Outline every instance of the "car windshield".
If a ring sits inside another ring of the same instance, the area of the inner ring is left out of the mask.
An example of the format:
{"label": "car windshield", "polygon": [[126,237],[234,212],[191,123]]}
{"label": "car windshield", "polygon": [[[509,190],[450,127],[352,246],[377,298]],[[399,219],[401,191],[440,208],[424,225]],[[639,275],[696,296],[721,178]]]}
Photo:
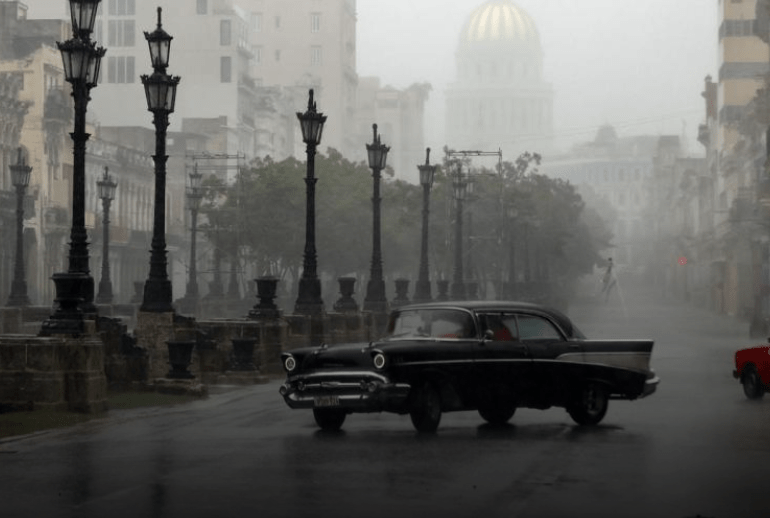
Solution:
{"label": "car windshield", "polygon": [[435,338],[452,339],[473,338],[477,336],[476,329],[471,315],[465,311],[449,309],[416,309],[401,311],[393,315],[389,323],[387,333],[385,338],[389,340],[396,340],[418,338]]}

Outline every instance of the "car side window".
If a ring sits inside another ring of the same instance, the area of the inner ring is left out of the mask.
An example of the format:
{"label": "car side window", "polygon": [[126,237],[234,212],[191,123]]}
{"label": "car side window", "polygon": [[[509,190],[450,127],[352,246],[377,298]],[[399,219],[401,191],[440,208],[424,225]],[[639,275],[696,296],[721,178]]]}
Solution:
{"label": "car side window", "polygon": [[517,320],[521,340],[534,339],[562,339],[561,335],[556,327],[550,322],[542,317],[530,315],[519,315]]}
{"label": "car side window", "polygon": [[514,341],[518,340],[518,335],[515,315],[510,314],[492,313],[483,315],[485,329],[491,331],[493,341]]}
{"label": "car side window", "polygon": [[432,328],[431,335],[441,338],[470,338],[475,336],[475,329],[470,315],[454,311],[452,312],[437,313],[432,322]]}

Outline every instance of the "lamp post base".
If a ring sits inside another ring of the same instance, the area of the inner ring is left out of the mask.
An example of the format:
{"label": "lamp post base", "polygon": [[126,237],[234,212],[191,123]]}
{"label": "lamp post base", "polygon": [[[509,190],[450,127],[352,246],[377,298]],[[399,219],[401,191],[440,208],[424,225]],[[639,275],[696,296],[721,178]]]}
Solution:
{"label": "lamp post base", "polygon": [[387,300],[385,296],[385,284],[384,280],[376,279],[372,279],[368,282],[367,289],[367,294],[364,301],[363,310],[366,311],[376,313],[387,313],[389,308]]}
{"label": "lamp post base", "polygon": [[429,280],[417,280],[415,287],[415,294],[414,292],[413,300],[415,303],[430,302],[432,301],[431,288],[431,284]]}
{"label": "lamp post base", "polygon": [[159,313],[173,312],[174,310],[171,302],[172,298],[172,285],[170,280],[166,279],[148,279],[144,285],[144,295],[142,304],[140,308],[141,311]]}
{"label": "lamp post base", "polygon": [[84,330],[84,312],[82,307],[85,299],[83,295],[84,290],[88,288],[90,279],[92,287],[93,280],[89,275],[82,273],[59,273],[53,275],[52,278],[55,284],[57,310],[42,324],[40,335],[45,336],[56,334],[82,334]]}
{"label": "lamp post base", "polygon": [[14,280],[12,283],[10,295],[6,305],[13,307],[22,307],[32,305],[27,294],[27,286],[26,282],[22,280],[20,281]]}
{"label": "lamp post base", "polygon": [[299,282],[299,293],[295,305],[295,314],[314,315],[323,314],[325,310],[323,301],[321,298],[321,287],[320,280],[316,278],[301,278]]}
{"label": "lamp post base", "polygon": [[112,284],[108,281],[101,281],[99,284],[99,289],[98,293],[96,297],[96,303],[101,304],[112,304],[113,300]]}

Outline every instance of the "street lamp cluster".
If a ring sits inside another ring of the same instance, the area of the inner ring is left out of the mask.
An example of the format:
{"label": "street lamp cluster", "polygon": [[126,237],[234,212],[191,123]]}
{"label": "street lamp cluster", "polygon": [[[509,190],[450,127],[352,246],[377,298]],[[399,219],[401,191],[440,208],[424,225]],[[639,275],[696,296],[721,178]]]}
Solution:
{"label": "street lamp cluster", "polygon": [[[89,270],[89,258],[85,217],[85,189],[86,113],[91,89],[97,86],[102,58],[106,51],[91,39],[100,0],[69,0],[72,19],[73,38],[57,45],[61,53],[66,79],[72,86],[75,109],[75,128],[71,135],[74,143],[72,211],[72,223],[68,272],[53,275],[56,288],[57,311],[43,324],[41,334],[83,332],[83,316],[96,313],[94,302],[94,283]],[[167,255],[165,235],[166,137],[170,114],[174,112],[179,77],[167,74],[172,36],[162,29],[162,9],[157,7],[157,28],[151,33],[145,32],[154,73],[141,77],[156,133],[154,214],[149,276],[145,283],[141,310],[149,312],[172,312],[172,290],[167,271]],[[315,157],[327,117],[318,111],[310,89],[307,111],[297,113],[307,154],[306,193],[306,234],[303,266],[294,313],[313,315],[324,313],[317,267],[317,255],[315,243]],[[366,145],[369,166],[373,176],[373,242],[370,277],[363,310],[381,313],[387,311],[381,252],[380,188],[381,172],[386,166],[389,147],[382,143],[374,123],[372,143]],[[11,168],[18,198],[17,250],[15,275],[9,305],[29,305],[24,278],[22,231],[23,199],[31,168],[25,164],[20,150],[19,163]],[[113,298],[109,266],[109,210],[117,185],[105,167],[104,176],[96,183],[103,206],[103,241],[102,272],[97,303],[111,303]],[[415,300],[422,301],[431,300],[427,255],[428,237],[429,194],[436,168],[430,165],[428,148],[425,165],[418,166],[423,193],[423,222],[420,267]],[[201,198],[201,176],[196,169],[190,176],[190,186],[187,193],[192,223],[190,275],[185,298],[197,302],[198,294],[196,264],[196,224]],[[455,183],[455,196],[458,203],[458,240],[461,236],[461,209],[466,183],[457,179]],[[462,274],[462,259],[459,255],[455,274]],[[456,282],[454,296],[463,285]]]}

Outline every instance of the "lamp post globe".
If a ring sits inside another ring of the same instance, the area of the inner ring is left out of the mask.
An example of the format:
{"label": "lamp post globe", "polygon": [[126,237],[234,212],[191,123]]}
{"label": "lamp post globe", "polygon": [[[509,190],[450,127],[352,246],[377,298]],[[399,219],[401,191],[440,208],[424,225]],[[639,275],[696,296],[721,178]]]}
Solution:
{"label": "lamp post globe", "polygon": [[110,224],[109,213],[112,200],[114,200],[117,186],[117,183],[109,173],[109,168],[105,166],[103,175],[97,182],[99,197],[102,201],[103,215],[102,228],[103,226],[102,253],[102,273],[96,298],[96,302],[102,304],[111,304],[113,301],[113,293],[110,275],[109,254],[109,243],[110,239],[109,228]]}
{"label": "lamp post globe", "polygon": [[436,165],[430,165],[430,148],[426,148],[426,161],[424,165],[419,165],[420,183],[423,189],[422,231],[421,240],[421,250],[419,271],[418,278],[415,288],[414,302],[428,302],[432,300],[430,279],[429,276],[428,253],[430,200],[430,193],[433,183],[436,169]]}
{"label": "lamp post globe", "polygon": [[65,78],[72,86],[72,95],[74,102],[74,127],[71,137],[73,142],[72,211],[67,273],[55,273],[52,277],[56,287],[56,311],[42,324],[41,335],[60,334],[80,334],[84,329],[84,316],[96,317],[96,309],[94,302],[94,280],[90,273],[87,234],[85,223],[85,165],[86,143],[90,136],[86,131],[86,115],[91,89],[97,86],[101,68],[101,61],[106,51],[103,47],[97,47],[91,37],[100,0],[69,0],[72,20],[73,37],[65,42],[56,42],[61,54]]}
{"label": "lamp post globe", "polygon": [[160,313],[173,312],[172,299],[172,287],[167,271],[167,253],[165,233],[165,224],[166,164],[168,157],[166,153],[166,136],[169,123],[169,114],[174,112],[177,88],[181,77],[167,75],[166,70],[168,63],[172,37],[163,30],[161,17],[162,9],[158,6],[157,13],[158,18],[156,30],[151,33],[144,32],[149,47],[152,64],[154,70],[151,75],[142,75],[141,79],[144,85],[148,109],[153,115],[153,123],[155,127],[156,140],[154,160],[155,187],[153,229],[149,274],[144,286],[143,300],[140,309],[142,311]]}
{"label": "lamp post globe", "polygon": [[456,204],[455,219],[455,253],[454,262],[453,281],[450,292],[450,295],[453,300],[463,300],[466,296],[463,271],[463,248],[462,244],[463,236],[463,204],[468,192],[468,182],[462,171],[462,163],[458,160],[456,171],[453,177],[453,193]]}
{"label": "lamp post globe", "polygon": [[324,311],[324,305],[321,295],[321,285],[317,273],[317,254],[315,242],[315,188],[317,181],[315,177],[315,162],[316,148],[320,144],[324,126],[327,117],[317,111],[316,103],[313,99],[314,92],[311,88],[309,92],[308,109],[303,113],[297,112],[297,117],[300,123],[303,141],[306,145],[307,163],[305,183],[306,183],[306,228],[305,245],[303,259],[303,272],[299,282],[298,296],[295,305],[295,313],[309,315],[321,315]]}
{"label": "lamp post globe", "polygon": [[373,182],[373,194],[372,198],[373,216],[373,241],[370,274],[370,279],[367,285],[367,291],[363,305],[363,310],[378,313],[388,313],[388,304],[385,294],[385,283],[383,277],[383,272],[381,248],[381,205],[380,186],[381,172],[386,166],[389,147],[381,143],[381,138],[377,131],[378,125],[373,123],[373,142],[366,145],[369,166],[372,170]]}
{"label": "lamp post globe", "polygon": [[30,305],[25,277],[23,231],[24,207],[24,198],[26,190],[29,184],[32,168],[26,164],[26,161],[21,147],[19,147],[17,164],[9,166],[11,173],[12,182],[16,190],[17,205],[16,210],[16,249],[14,274],[14,278],[11,285],[11,290],[7,304],[9,306],[26,306]]}

